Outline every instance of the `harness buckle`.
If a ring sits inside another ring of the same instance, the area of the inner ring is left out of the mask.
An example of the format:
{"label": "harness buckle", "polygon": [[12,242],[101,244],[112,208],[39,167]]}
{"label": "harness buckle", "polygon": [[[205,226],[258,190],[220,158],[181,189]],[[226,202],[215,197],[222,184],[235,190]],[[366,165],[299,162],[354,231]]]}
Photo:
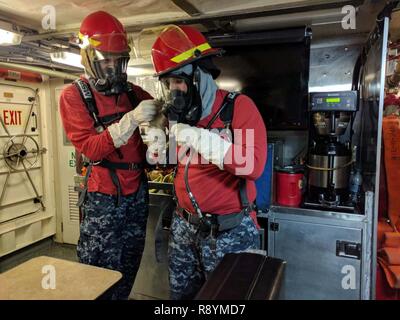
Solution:
{"label": "harness buckle", "polygon": [[218,220],[217,216],[210,214],[204,214],[202,218],[200,218],[199,223],[199,229],[201,233],[205,236],[207,236],[211,233],[216,233],[217,230],[218,232],[219,226]]}
{"label": "harness buckle", "polygon": [[129,163],[129,170],[132,171],[137,169],[138,167],[136,163]]}

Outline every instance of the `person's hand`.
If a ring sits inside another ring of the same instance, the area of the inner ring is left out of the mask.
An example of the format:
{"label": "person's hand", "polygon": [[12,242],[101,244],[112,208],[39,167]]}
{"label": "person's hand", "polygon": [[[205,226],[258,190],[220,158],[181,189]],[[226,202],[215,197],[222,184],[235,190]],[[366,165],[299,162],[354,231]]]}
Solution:
{"label": "person's hand", "polygon": [[174,125],[171,129],[171,133],[174,135],[178,145],[186,145],[191,147],[197,152],[202,155],[204,159],[216,165],[222,170],[223,168],[223,163],[225,155],[229,149],[232,144],[231,142],[225,140],[216,133],[210,131],[205,129],[194,127],[184,124],[179,123]]}
{"label": "person's hand", "polygon": [[148,146],[146,156],[148,163],[153,164],[159,163],[160,164],[166,164],[167,143],[166,136],[164,131],[158,128],[153,127],[149,127],[147,130],[146,135],[142,137],[144,143]]}
{"label": "person's hand", "polygon": [[127,113],[127,115],[131,113],[133,118],[139,125],[143,123],[144,122],[148,122],[152,121],[155,117],[157,113],[158,107],[156,104],[155,100],[144,100],[139,103],[139,104],[135,109]]}
{"label": "person's hand", "polygon": [[170,131],[173,136],[175,136],[176,144],[180,146],[184,145],[193,147],[197,152],[198,139],[199,141],[200,137],[200,128],[190,126],[186,124],[181,123],[177,123],[172,126]]}
{"label": "person's hand", "polygon": [[113,141],[114,146],[118,148],[122,145],[126,144],[139,124],[153,120],[157,112],[157,108],[154,100],[145,100],[140,102],[138,106],[133,110],[128,112],[122,117],[118,123],[111,124],[107,129],[108,130]]}

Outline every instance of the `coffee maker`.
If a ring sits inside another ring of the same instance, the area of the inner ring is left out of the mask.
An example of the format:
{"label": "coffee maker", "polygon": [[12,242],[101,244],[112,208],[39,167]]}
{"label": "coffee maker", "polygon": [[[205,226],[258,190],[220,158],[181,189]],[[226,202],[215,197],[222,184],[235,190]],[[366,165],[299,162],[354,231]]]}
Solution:
{"label": "coffee maker", "polygon": [[351,145],[351,128],[354,115],[357,110],[357,91],[345,91],[343,92],[319,92],[310,94],[309,114],[310,118],[309,135],[309,142],[307,168],[308,175],[307,182],[308,186],[305,205],[308,206],[322,208],[350,210],[354,209],[349,190],[350,170],[353,163],[353,151]]}

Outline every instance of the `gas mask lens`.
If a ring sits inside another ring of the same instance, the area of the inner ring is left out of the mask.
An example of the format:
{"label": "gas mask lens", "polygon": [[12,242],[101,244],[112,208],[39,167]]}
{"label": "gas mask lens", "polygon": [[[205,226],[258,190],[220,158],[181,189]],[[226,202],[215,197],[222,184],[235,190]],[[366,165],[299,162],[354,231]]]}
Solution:
{"label": "gas mask lens", "polygon": [[98,78],[103,80],[112,79],[116,77],[119,77],[126,73],[129,59],[129,56],[121,55],[120,54],[116,55],[109,54],[105,55],[102,54],[101,58],[102,59],[98,58],[94,60],[95,69],[98,74]]}
{"label": "gas mask lens", "polygon": [[180,92],[181,93],[177,95],[181,95],[183,96],[187,91],[187,85],[184,79],[182,78],[170,77],[166,77],[161,79],[162,87],[163,94],[165,101],[170,103],[177,94],[176,92]]}
{"label": "gas mask lens", "polygon": [[169,113],[173,113],[175,114],[174,118],[180,118],[179,114],[183,113],[183,111],[187,108],[189,103],[188,98],[189,98],[187,93],[188,87],[186,82],[183,78],[171,77],[166,77],[161,79],[163,96],[168,108]]}

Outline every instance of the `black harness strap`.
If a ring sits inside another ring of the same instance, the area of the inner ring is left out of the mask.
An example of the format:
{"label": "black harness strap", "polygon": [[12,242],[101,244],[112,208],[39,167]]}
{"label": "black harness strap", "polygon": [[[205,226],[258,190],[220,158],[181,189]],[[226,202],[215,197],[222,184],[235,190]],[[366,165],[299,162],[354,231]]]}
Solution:
{"label": "black harness strap", "polygon": [[123,116],[126,113],[124,112],[121,112],[117,113],[109,115],[103,117],[99,117],[99,120],[106,126],[107,126],[115,122],[115,121],[119,121]]}
{"label": "black harness strap", "polygon": [[225,98],[227,102],[227,103],[226,107],[222,109],[220,114],[220,118],[224,123],[225,127],[230,126],[232,122],[233,118],[234,106],[236,98],[240,95],[239,93],[235,92],[229,92]]}
{"label": "black harness strap", "polygon": [[[105,130],[106,130],[106,126],[102,120],[98,115],[99,114],[95,100],[95,99],[89,85],[84,81],[81,79],[77,79],[74,83],[78,90],[81,96],[81,97],[85,103],[85,105],[93,119],[95,123],[94,126],[97,132],[101,132]],[[119,158],[121,159],[124,157],[119,149],[116,149]]]}
{"label": "black harness strap", "polygon": [[74,83],[78,90],[82,99],[85,103],[85,105],[93,119],[95,123],[95,128],[101,127],[105,129],[104,125],[98,117],[98,111],[94,97],[91,90],[89,86],[86,82],[81,79],[77,79]]}
{"label": "black harness strap", "polygon": [[[234,228],[238,226],[242,221],[244,216],[248,214],[247,210],[244,209],[237,213],[226,214],[224,215],[206,214],[204,219],[209,220],[211,224],[217,225],[218,229],[216,231],[220,232]],[[191,224],[199,226],[202,222],[198,215],[192,214],[183,209],[179,207],[177,209],[180,215],[187,221]]]}
{"label": "black harness strap", "polygon": [[224,123],[225,128],[227,128],[231,125],[233,117],[233,112],[235,100],[239,94],[240,93],[234,92],[229,92],[225,97],[221,106],[211,120],[210,120],[205,129],[211,129],[211,127],[217,119],[219,117]]}
{"label": "black harness strap", "polygon": [[[217,112],[209,122],[206,127],[206,129],[210,130],[212,125],[213,125],[219,116],[224,123],[225,129],[231,129],[231,125],[233,118],[234,107],[236,98],[241,94],[235,92],[229,92],[225,97],[222,105]],[[249,208],[249,212],[252,210],[253,206],[249,201],[247,195],[247,190],[246,186],[247,182],[246,179],[240,179],[239,184],[239,191],[242,207],[244,209]],[[233,132],[232,135],[233,137]],[[233,138],[232,141],[233,143]]]}
{"label": "black harness strap", "polygon": [[246,191],[247,191],[246,184],[247,184],[246,181],[248,180],[244,179],[240,179],[239,184],[239,190],[241,202],[243,207],[248,207],[250,204],[248,200],[247,194]]}
{"label": "black harness strap", "polygon": [[115,169],[122,170],[128,170],[130,171],[143,169],[144,167],[143,163],[124,163],[112,162],[106,159],[102,159],[99,163],[96,163],[96,165],[104,167],[110,169],[112,169],[117,170]]}
{"label": "black harness strap", "polygon": [[[74,83],[76,87],[77,87],[83,101],[85,101],[86,106],[93,119],[95,123],[95,127],[101,127],[106,130],[106,126],[116,121],[121,119],[126,112],[121,112],[101,117],[100,118],[94,97],[90,87],[86,82],[81,79],[77,79]],[[133,87],[129,82],[126,92],[130,103],[133,111],[140,102],[134,92]]]}
{"label": "black harness strap", "polygon": [[118,208],[119,207],[121,203],[121,196],[122,194],[121,185],[116,172],[116,169],[110,169],[109,167],[109,171],[111,179],[117,190],[117,200],[116,204]]}
{"label": "black harness strap", "polygon": [[[77,79],[74,83],[77,88],[84,103],[89,113],[92,117],[94,121],[94,125],[97,132],[100,132],[106,129],[108,125],[121,119],[126,112],[121,112],[102,117],[97,116],[99,114],[94,97],[89,85],[81,79]],[[112,162],[103,158],[102,160],[96,162],[92,160],[90,162],[86,174],[84,182],[84,188],[79,197],[78,206],[82,206],[87,194],[87,184],[93,165],[98,165],[107,168],[109,171],[111,179],[117,190],[117,206],[119,206],[121,201],[121,185],[117,175],[116,170],[139,170],[143,168],[143,164],[133,163],[126,163]],[[134,92],[132,84],[128,83],[126,92],[133,111],[140,102]],[[124,157],[119,149],[115,149],[120,159]]]}

